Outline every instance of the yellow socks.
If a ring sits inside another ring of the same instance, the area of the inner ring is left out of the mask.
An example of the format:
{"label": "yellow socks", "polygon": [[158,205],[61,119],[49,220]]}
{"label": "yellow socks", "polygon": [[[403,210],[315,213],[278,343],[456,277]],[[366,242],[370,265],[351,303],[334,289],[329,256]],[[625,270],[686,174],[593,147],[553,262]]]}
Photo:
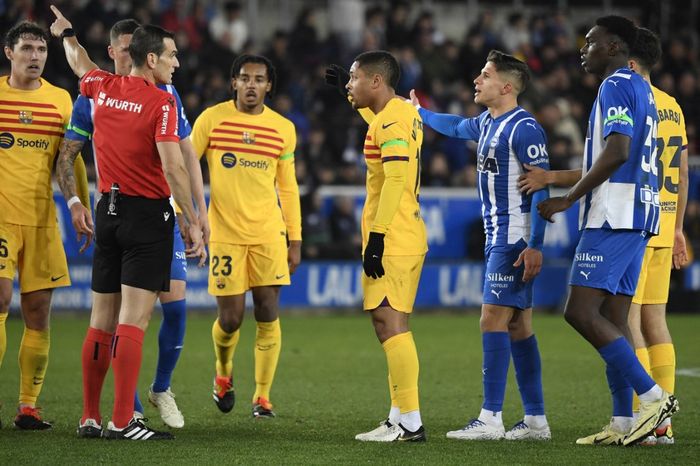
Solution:
{"label": "yellow socks", "polygon": [[[635,348],[635,353],[640,363],[647,373],[651,375],[650,362],[650,358],[648,350],[645,346],[642,348]],[[633,412],[639,412],[639,399],[636,393],[633,393]]]}
{"label": "yellow socks", "polygon": [[674,393],[675,385],[675,374],[676,364],[674,347],[672,343],[657,344],[649,347],[649,355],[651,370],[651,374],[654,381],[666,391],[670,393]]}
{"label": "yellow socks", "polygon": [[216,358],[216,372],[217,376],[228,377],[232,376],[233,364],[233,358],[240,335],[239,329],[232,333],[227,333],[221,328],[217,319],[214,323],[212,329],[212,337],[214,345],[214,349]]}
{"label": "yellow socks", "polygon": [[253,403],[261,396],[269,401],[270,397],[270,391],[277,365],[281,349],[281,329],[279,319],[271,322],[257,322],[257,326],[254,355],[255,357],[255,371],[256,389],[253,398]]}
{"label": "yellow socks", "polygon": [[392,337],[385,341],[382,345],[386,354],[389,371],[390,388],[392,393],[392,407],[396,402],[402,414],[419,410],[418,382],[419,366],[416,347],[411,332],[406,332]]}
{"label": "yellow socks", "polygon": [[25,327],[23,336],[20,347],[19,354],[20,380],[21,378],[19,403],[34,406],[42,388],[49,358],[50,336],[49,329],[41,331],[29,329]]}
{"label": "yellow socks", "polygon": [[7,343],[6,332],[6,320],[8,316],[8,313],[0,313],[0,368],[2,365],[3,360],[6,350]]}

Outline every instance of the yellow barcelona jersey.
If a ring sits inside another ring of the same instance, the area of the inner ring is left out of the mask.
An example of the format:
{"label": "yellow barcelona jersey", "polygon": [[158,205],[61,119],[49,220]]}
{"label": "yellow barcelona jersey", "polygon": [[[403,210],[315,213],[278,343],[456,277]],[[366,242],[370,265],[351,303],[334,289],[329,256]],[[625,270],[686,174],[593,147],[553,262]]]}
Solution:
{"label": "yellow barcelona jersey", "polygon": [[301,240],[301,220],[299,192],[295,174],[294,157],[296,134],[293,123],[266,106],[260,114],[252,115],[237,111],[234,101],[228,101],[208,108],[196,119],[191,136],[195,151],[206,156],[209,169],[211,190],[209,210],[211,241],[234,244],[260,244],[284,241],[288,234],[289,240]]}
{"label": "yellow barcelona jersey", "polygon": [[367,195],[363,210],[362,225],[363,248],[367,241],[370,232],[385,233],[384,248],[384,255],[421,255],[427,253],[427,238],[425,226],[421,216],[419,203],[420,181],[420,151],[423,138],[422,120],[414,106],[402,99],[396,98],[389,101],[383,109],[371,119],[364,144],[364,151],[367,167],[367,176],[366,183]]}
{"label": "yellow barcelona jersey", "polygon": [[675,99],[666,93],[652,86],[653,93],[658,113],[659,121],[657,140],[658,171],[660,199],[660,210],[661,214],[659,235],[651,238],[648,244],[649,247],[672,247],[674,242],[674,235],[677,206],[680,170],[681,154],[688,144],[684,118],[683,114]]}
{"label": "yellow barcelona jersey", "polygon": [[0,81],[0,222],[30,226],[48,226],[56,224],[56,215],[51,178],[55,158],[71,115],[72,103],[69,93],[42,79],[40,88],[33,90],[23,90],[10,88],[7,76],[2,76]]}

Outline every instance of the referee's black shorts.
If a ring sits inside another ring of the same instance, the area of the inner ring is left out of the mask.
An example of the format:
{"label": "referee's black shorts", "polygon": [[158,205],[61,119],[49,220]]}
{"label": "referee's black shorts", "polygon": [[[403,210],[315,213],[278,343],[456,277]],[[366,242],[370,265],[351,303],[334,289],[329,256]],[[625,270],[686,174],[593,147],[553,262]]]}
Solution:
{"label": "referee's black shorts", "polygon": [[152,199],[120,195],[118,200],[117,215],[108,215],[109,195],[103,195],[96,206],[95,235],[95,246],[93,258],[92,281],[92,290],[99,293],[112,293],[121,292],[121,284],[151,291],[169,291],[170,274],[173,246],[173,236],[175,216],[168,199]]}

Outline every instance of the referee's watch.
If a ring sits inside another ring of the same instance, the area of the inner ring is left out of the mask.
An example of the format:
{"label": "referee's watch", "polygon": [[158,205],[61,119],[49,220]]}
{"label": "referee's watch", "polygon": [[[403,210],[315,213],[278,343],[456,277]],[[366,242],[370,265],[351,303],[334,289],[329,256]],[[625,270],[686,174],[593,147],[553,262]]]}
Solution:
{"label": "referee's watch", "polygon": [[65,39],[67,37],[72,37],[76,36],[76,34],[73,28],[66,28],[61,32],[60,37],[61,40]]}

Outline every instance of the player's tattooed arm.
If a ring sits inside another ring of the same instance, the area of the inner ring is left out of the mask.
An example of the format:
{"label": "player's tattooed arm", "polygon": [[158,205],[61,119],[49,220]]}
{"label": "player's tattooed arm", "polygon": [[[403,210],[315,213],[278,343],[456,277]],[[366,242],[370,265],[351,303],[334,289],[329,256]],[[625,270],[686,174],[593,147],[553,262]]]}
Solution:
{"label": "player's tattooed arm", "polygon": [[59,155],[56,169],[58,182],[62,192],[66,200],[78,195],[77,190],[74,172],[74,167],[75,161],[84,145],[84,141],[77,141],[64,138],[59,149]]}
{"label": "player's tattooed arm", "polygon": [[69,207],[71,215],[71,219],[76,235],[77,242],[82,244],[79,250],[80,253],[84,252],[91,243],[93,235],[93,223],[90,210],[79,201],[74,172],[74,165],[77,157],[84,144],[84,141],[76,141],[64,138],[59,149],[59,155],[56,169],[58,182]]}

